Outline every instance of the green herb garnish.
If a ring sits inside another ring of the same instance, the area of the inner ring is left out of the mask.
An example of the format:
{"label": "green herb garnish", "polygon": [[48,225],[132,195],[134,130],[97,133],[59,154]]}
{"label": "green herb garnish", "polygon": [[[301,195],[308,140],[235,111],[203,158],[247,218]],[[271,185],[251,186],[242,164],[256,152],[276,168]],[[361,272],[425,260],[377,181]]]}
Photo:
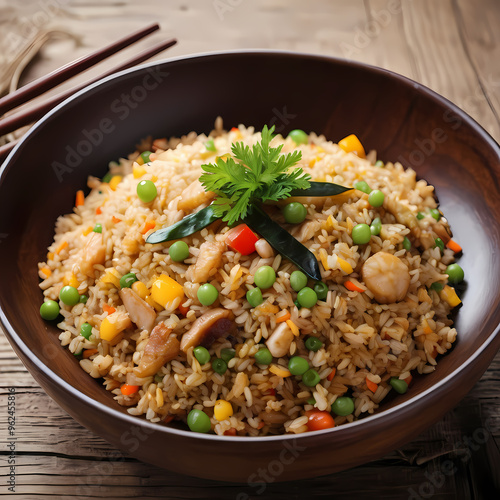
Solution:
{"label": "green herb garnish", "polygon": [[284,155],[280,155],[283,145],[274,148],[270,147],[274,126],[269,129],[264,125],[261,141],[252,147],[246,146],[242,142],[234,143],[231,148],[234,158],[230,157],[225,160],[219,157],[214,164],[206,164],[201,167],[206,172],[201,175],[200,180],[206,190],[215,192],[217,196],[212,204],[214,215],[223,218],[228,224],[232,224],[246,216],[250,205],[257,202],[277,201],[290,196],[293,190],[310,188],[310,175],[303,172],[302,168],[297,168],[288,173],[288,170],[300,160],[302,156],[300,150]]}

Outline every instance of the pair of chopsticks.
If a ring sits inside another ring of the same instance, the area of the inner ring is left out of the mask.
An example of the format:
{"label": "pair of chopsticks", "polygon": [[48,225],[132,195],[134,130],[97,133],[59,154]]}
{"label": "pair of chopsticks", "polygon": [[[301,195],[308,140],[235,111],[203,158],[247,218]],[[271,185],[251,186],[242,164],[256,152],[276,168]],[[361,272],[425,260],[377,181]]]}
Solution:
{"label": "pair of chopsticks", "polygon": [[[0,116],[13,109],[80,73],[159,29],[159,24],[152,24],[117,41],[102,49],[69,63],[45,76],[40,78],[5,96],[0,99]],[[76,92],[103,78],[143,62],[153,56],[177,43],[177,39],[170,39],[154,46],[135,56],[126,62],[85,83],[58,94],[41,103],[18,112],[0,120],[0,136],[4,135],[36,121],[55,106]],[[0,161],[4,159],[17,143],[18,139],[0,147]]]}

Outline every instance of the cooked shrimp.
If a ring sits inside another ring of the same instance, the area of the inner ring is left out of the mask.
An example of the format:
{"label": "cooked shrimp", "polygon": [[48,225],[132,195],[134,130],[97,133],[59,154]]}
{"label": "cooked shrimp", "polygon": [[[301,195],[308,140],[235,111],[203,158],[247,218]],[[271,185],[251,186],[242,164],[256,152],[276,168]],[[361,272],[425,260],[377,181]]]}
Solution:
{"label": "cooked shrimp", "polygon": [[153,327],[156,317],[156,311],[142,299],[131,288],[125,287],[120,290],[119,294],[130,318],[140,329],[150,331]]}
{"label": "cooked shrimp", "polygon": [[362,275],[364,282],[367,287],[373,294],[376,301],[382,304],[395,302],[403,300],[407,293],[410,283],[410,276],[408,268],[399,258],[391,254],[384,252],[378,252],[366,260],[362,268]]}
{"label": "cooked shrimp", "polygon": [[224,243],[217,241],[205,241],[200,247],[200,251],[195,264],[190,266],[186,274],[186,278],[190,281],[198,283],[207,281],[211,273],[212,269],[216,269],[220,267],[222,261],[222,257],[225,247]]}
{"label": "cooked shrimp", "polygon": [[103,233],[91,232],[86,238],[85,244],[79,254],[79,263],[77,258],[76,264],[82,273],[90,277],[94,277],[94,264],[104,264],[106,255],[106,248],[103,241]]}

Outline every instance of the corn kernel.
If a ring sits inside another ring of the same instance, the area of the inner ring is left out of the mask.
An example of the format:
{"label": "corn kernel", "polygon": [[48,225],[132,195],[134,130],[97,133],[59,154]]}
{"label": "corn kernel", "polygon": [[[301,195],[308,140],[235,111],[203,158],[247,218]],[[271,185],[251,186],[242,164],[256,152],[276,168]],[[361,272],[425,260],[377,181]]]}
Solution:
{"label": "corn kernel", "polygon": [[134,164],[133,169],[133,176],[136,180],[146,174],[146,169],[143,167],[137,164]]}
{"label": "corn kernel", "polygon": [[228,401],[222,400],[218,400],[214,407],[214,417],[219,421],[225,420],[233,415],[233,409],[231,405]]}
{"label": "corn kernel", "polygon": [[285,378],[291,376],[291,374],[289,370],[283,367],[276,364],[271,364],[270,368],[269,366],[269,371],[274,374],[280,377]]}
{"label": "corn kernel", "polygon": [[120,277],[121,277],[117,270],[114,268],[109,268],[100,280],[104,283],[110,283],[117,287],[118,288],[120,288]]}
{"label": "corn kernel", "polygon": [[136,160],[136,163],[141,166],[142,165],[144,164],[144,160],[141,155],[139,155]]}
{"label": "corn kernel", "polygon": [[157,182],[158,178],[156,175],[152,175],[151,180],[153,182]]}
{"label": "corn kernel", "polygon": [[115,312],[110,315],[106,316],[101,323],[100,330],[100,338],[103,340],[110,341],[114,338],[120,333],[127,328],[131,326],[131,322],[127,314],[125,314],[122,312]]}
{"label": "corn kernel", "polygon": [[47,259],[49,260],[53,260],[54,258],[54,253],[52,252],[48,252],[47,255]]}
{"label": "corn kernel", "polygon": [[338,142],[339,147],[347,153],[351,152],[355,154],[361,158],[365,158],[366,155],[363,147],[356,135],[352,134]]}
{"label": "corn kernel", "polygon": [[164,308],[159,304],[155,301],[153,299],[151,295],[147,295],[144,300],[152,307],[158,312],[161,312]]}
{"label": "corn kernel", "polygon": [[158,407],[161,408],[164,404],[163,392],[161,388],[157,387],[156,392],[156,402]]}
{"label": "corn kernel", "polygon": [[76,277],[73,273],[66,273],[63,279],[63,284],[66,286],[71,286],[77,289],[80,284]]}
{"label": "corn kernel", "polygon": [[328,263],[328,257],[325,249],[321,248],[320,251],[320,259],[324,269],[329,271],[330,267]]}
{"label": "corn kernel", "polygon": [[122,176],[118,175],[116,175],[112,177],[109,183],[109,185],[110,189],[114,191],[116,190],[118,185],[122,180]]}
{"label": "corn kernel", "polygon": [[292,321],[290,320],[286,320],[286,323],[292,332],[295,336],[299,336],[299,329],[296,324]]}
{"label": "corn kernel", "polygon": [[461,302],[460,298],[457,295],[454,288],[449,286],[450,285],[446,285],[440,293],[440,298],[448,303],[451,307],[455,307],[459,305]]}
{"label": "corn kernel", "polygon": [[137,281],[132,284],[132,290],[139,295],[140,298],[144,300],[149,295],[149,291],[147,287],[144,283],[140,281]]}
{"label": "corn kernel", "polygon": [[339,257],[337,257],[337,261],[341,269],[347,274],[351,274],[353,271],[353,269],[351,265],[345,260]]}
{"label": "corn kernel", "polygon": [[93,226],[89,226],[84,230],[83,235],[86,236],[92,232],[93,230]]}

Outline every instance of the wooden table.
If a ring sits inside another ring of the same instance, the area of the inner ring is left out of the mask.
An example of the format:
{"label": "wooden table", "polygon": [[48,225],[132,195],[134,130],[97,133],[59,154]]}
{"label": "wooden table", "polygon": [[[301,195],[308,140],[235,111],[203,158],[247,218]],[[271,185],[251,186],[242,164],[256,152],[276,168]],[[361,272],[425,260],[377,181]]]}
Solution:
{"label": "wooden table", "polygon": [[[26,71],[24,81],[28,81],[151,22],[162,23],[162,33],[140,43],[142,48],[169,36],[176,36],[180,43],[168,52],[168,56],[223,49],[256,48],[288,49],[350,58],[394,70],[427,85],[463,108],[488,130],[496,140],[500,140],[500,5],[497,0],[354,0],[350,1],[216,0],[205,2],[190,0],[93,1],[89,0],[27,0],[8,6],[0,0],[0,20],[16,19],[25,37],[43,24],[68,31],[78,37],[79,44],[68,38],[48,44]],[[391,499],[414,498],[487,499],[500,497],[500,354],[464,401],[434,426],[411,443],[381,459],[339,474],[282,484],[270,483],[264,487],[208,481],[172,473],[125,456],[78,424],[54,403],[35,382],[12,351],[4,335],[0,333],[0,407],[1,494],[27,498],[203,498],[226,499],[267,498],[284,499],[320,496],[339,499],[384,498]],[[9,389],[15,393],[17,447],[15,492],[8,491],[9,445],[7,426]],[[130,54],[130,50],[90,73],[96,74]],[[9,35],[7,21],[0,32],[0,38]],[[453,463],[456,472],[449,474],[449,462]]]}

